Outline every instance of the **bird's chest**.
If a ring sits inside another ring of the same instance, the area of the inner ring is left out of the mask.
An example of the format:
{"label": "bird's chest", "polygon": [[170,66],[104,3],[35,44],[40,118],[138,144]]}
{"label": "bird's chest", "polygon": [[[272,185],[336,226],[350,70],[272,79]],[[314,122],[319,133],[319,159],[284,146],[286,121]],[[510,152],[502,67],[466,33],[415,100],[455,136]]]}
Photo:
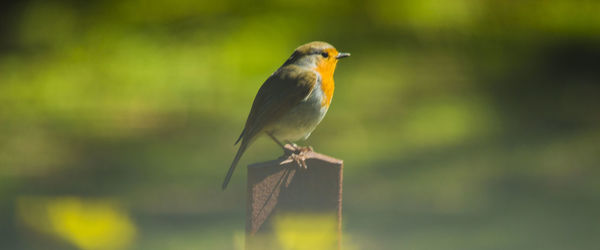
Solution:
{"label": "bird's chest", "polygon": [[329,106],[328,104],[330,99],[327,97],[327,93],[321,88],[321,84],[317,83],[312,92],[303,100],[296,106],[292,108],[290,114],[292,115],[287,119],[299,119],[295,123],[300,125],[300,127],[312,127],[317,125],[323,118],[327,111]]}
{"label": "bird's chest", "polygon": [[316,84],[313,90],[308,96],[295,106],[279,120],[275,126],[273,131],[277,137],[285,140],[289,140],[293,141],[302,139],[306,139],[321,121],[324,117],[328,109],[329,105],[324,105],[328,98],[325,91],[321,87],[320,82]]}
{"label": "bird's chest", "polygon": [[330,104],[333,96],[334,90],[334,86],[335,86],[333,78],[333,71],[331,70],[328,71],[324,70],[320,72],[321,80],[318,87],[322,94],[322,100],[321,105],[329,107]]}

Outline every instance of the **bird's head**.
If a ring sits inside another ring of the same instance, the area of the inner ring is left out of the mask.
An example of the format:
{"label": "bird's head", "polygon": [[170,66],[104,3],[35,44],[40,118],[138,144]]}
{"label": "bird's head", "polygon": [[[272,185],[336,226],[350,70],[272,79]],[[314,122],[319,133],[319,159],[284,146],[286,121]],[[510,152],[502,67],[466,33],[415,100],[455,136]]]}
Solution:
{"label": "bird's head", "polygon": [[329,70],[332,74],[339,59],[350,56],[349,53],[338,52],[333,46],[325,42],[315,41],[299,46],[293,53],[290,57],[284,64],[284,66],[292,64],[303,67],[306,67],[320,71],[325,69]]}

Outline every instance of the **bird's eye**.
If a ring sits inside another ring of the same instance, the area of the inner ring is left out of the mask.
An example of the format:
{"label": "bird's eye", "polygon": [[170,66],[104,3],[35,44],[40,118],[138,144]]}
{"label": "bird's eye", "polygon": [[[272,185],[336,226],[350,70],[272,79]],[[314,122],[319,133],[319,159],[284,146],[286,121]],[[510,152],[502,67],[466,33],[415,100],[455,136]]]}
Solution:
{"label": "bird's eye", "polygon": [[324,53],[321,53],[322,57],[326,58],[330,55],[326,52],[322,52]]}

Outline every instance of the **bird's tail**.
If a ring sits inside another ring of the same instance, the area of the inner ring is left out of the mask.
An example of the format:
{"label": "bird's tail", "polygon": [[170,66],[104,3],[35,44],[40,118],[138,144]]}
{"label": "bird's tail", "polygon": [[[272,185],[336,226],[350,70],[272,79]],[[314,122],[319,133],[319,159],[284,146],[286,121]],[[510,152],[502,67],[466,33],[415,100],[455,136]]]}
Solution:
{"label": "bird's tail", "polygon": [[241,157],[245,151],[247,147],[248,143],[246,141],[242,141],[242,142],[239,148],[231,165],[229,169],[222,185],[222,189],[224,190],[226,189],[228,184],[237,165]]}

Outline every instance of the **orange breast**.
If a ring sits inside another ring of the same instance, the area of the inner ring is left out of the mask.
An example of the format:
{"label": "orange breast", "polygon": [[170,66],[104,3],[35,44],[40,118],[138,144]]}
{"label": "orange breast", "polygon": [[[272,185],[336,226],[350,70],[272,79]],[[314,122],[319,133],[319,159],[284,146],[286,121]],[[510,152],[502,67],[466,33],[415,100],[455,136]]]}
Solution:
{"label": "orange breast", "polygon": [[321,76],[321,89],[324,93],[326,98],[322,102],[321,106],[329,106],[331,102],[334,91],[334,81],[333,76],[337,61],[333,58],[329,58],[331,59],[326,59],[317,65],[316,70]]}

